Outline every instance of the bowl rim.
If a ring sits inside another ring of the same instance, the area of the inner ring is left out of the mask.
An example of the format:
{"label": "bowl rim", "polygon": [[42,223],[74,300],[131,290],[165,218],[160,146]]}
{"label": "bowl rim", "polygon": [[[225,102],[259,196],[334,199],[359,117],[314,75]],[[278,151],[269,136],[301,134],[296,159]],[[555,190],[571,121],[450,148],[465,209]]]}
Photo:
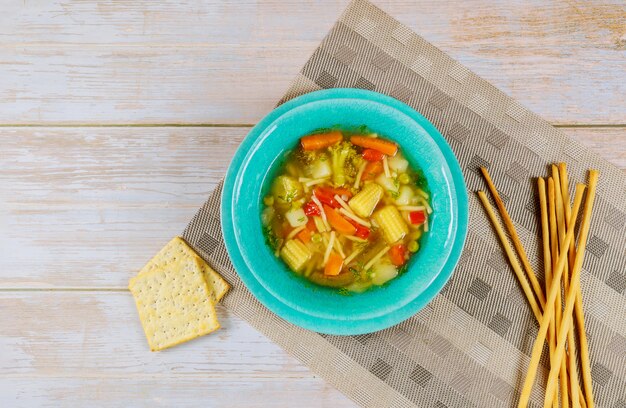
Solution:
{"label": "bowl rim", "polygon": [[[312,92],[293,99],[273,110],[255,126],[241,143],[229,168],[224,182],[221,200],[221,223],[227,250],[235,268],[243,282],[258,300],[276,314],[296,325],[320,332],[331,334],[355,334],[376,331],[398,323],[416,313],[438,293],[449,279],[459,259],[467,233],[468,217],[467,191],[459,164],[450,147],[440,133],[427,119],[407,105],[393,98],[375,92],[349,88],[336,88]],[[242,161],[246,157],[248,150],[266,130],[270,126],[283,115],[293,109],[314,101],[340,99],[361,99],[380,103],[391,107],[406,115],[424,129],[433,140],[443,156],[452,176],[452,184],[456,192],[457,226],[448,259],[444,263],[439,272],[426,288],[415,298],[383,315],[358,319],[328,319],[311,315],[293,308],[274,296],[259,282],[254,273],[249,268],[241,253],[235,235],[236,228],[232,214],[232,202],[236,177]]]}
{"label": "bowl rim", "polygon": [[[437,144],[424,128],[407,115],[388,105],[375,101],[351,98],[335,98],[309,102],[290,109],[261,131],[252,143],[244,145],[245,154],[237,169],[231,206],[236,241],[240,252],[250,271],[269,293],[294,309],[311,316],[350,321],[385,315],[407,304],[427,288],[444,266],[450,254],[458,225],[456,202],[457,193],[447,161]],[[373,288],[361,294],[345,297],[336,289],[320,287],[293,273],[267,247],[262,234],[263,227],[259,216],[263,209],[261,197],[266,194],[285,157],[298,143],[299,137],[332,122],[341,123],[348,128],[365,124],[386,138],[396,141],[402,148],[407,160],[422,170],[429,181],[429,188],[435,213],[429,220],[429,225],[436,234],[426,234],[420,244],[422,248],[409,262],[407,271],[383,286]]]}

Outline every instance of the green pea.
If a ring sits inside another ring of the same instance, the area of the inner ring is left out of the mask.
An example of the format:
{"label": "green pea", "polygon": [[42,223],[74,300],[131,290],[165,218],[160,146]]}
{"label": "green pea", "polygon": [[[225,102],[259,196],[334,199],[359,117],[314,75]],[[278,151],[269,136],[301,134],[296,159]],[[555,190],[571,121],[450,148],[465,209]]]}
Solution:
{"label": "green pea", "polygon": [[420,228],[412,232],[411,231],[410,237],[411,239],[418,240],[420,239],[423,233],[423,231],[421,227]]}
{"label": "green pea", "polygon": [[266,206],[272,206],[274,204],[274,200],[273,196],[269,195],[264,197],[263,201]]}
{"label": "green pea", "polygon": [[410,252],[414,253],[418,251],[419,249],[419,243],[418,245],[417,241],[412,241],[408,244],[407,248]]}
{"label": "green pea", "polygon": [[409,184],[411,180],[410,181],[410,176],[406,173],[401,173],[398,177],[398,181],[402,184]]}

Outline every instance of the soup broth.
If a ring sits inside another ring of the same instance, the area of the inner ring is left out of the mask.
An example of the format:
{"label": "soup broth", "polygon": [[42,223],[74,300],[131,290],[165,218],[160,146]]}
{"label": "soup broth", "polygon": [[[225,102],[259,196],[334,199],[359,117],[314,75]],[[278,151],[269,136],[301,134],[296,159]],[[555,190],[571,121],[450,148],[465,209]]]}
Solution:
{"label": "soup broth", "polygon": [[397,144],[372,133],[356,133],[335,129],[302,137],[298,146],[290,152],[272,182],[269,194],[264,197],[261,218],[268,244],[276,256],[281,258],[291,271],[319,285],[345,289],[352,292],[362,292],[373,286],[382,285],[398,276],[406,266],[412,256],[419,251],[421,238],[428,232],[428,220],[432,213],[426,179],[420,170],[412,167]]}

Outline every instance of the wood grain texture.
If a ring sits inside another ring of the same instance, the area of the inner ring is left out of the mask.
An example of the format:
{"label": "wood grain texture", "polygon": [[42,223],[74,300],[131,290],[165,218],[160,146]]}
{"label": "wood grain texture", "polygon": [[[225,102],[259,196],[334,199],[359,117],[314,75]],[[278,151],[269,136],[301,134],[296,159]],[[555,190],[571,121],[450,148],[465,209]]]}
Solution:
{"label": "wood grain texture", "polygon": [[[270,110],[347,4],[347,0],[217,2],[197,0],[111,0],[106,2],[29,0],[2,4],[0,29],[0,232],[0,406],[135,406],[284,407],[296,404],[314,407],[353,407],[353,403],[240,319],[219,308],[222,331],[161,353],[149,353],[129,292],[125,291],[128,279],[173,235],[179,233],[221,178],[234,152],[250,127],[98,127],[113,124],[252,124]],[[476,0],[452,4],[439,1],[380,1],[376,4],[538,114],[556,124],[584,126],[561,129],[625,171],[626,167],[626,127],[584,127],[590,124],[626,125],[626,4],[617,0],[494,1]],[[81,124],[96,127],[48,127],[58,125]],[[18,129],[10,124],[36,125]]]}
{"label": "wood grain texture", "polygon": [[281,407],[292,406],[294,401],[306,402],[306,407],[348,407],[354,404],[322,380],[313,376],[306,368],[244,322],[229,315],[223,307],[217,308],[223,328],[212,334],[163,352],[150,352],[137,317],[132,296],[126,292],[0,292],[0,325],[2,332],[0,339],[0,405],[5,407],[26,406],[136,406]]}
{"label": "wood grain texture", "polygon": [[[119,128],[3,128],[0,133],[4,153],[0,158],[0,190],[7,194],[0,204],[0,225],[5,232],[0,251],[0,288],[126,288],[129,278],[174,235],[180,232],[222,177],[237,146],[249,128],[123,127]],[[568,134],[620,167],[626,170],[626,129],[618,128],[563,129]]]}
{"label": "wood grain texture", "polygon": [[[40,287],[42,274],[66,287],[126,287],[126,282],[171,236],[178,235],[222,177],[235,150],[248,128],[175,128],[36,128],[2,129],[0,138],[7,148],[0,158],[3,169],[0,176],[2,190],[10,193],[2,200],[0,222],[6,241],[0,248],[3,275],[17,287]],[[23,264],[28,259],[35,261],[39,266]],[[92,247],[93,251],[85,252],[85,245]]]}
{"label": "wood grain texture", "polygon": [[[280,1],[221,3],[191,0],[87,2],[72,0],[55,3],[43,1],[7,3],[0,17],[0,123],[254,123],[270,110],[345,6],[346,0],[326,0],[318,2]],[[407,1],[378,1],[378,5],[458,60],[538,114],[555,123],[579,124],[584,123],[625,124],[626,116],[626,5],[620,0],[490,1],[478,0],[456,3],[427,0],[418,3]]]}
{"label": "wood grain texture", "polygon": [[601,157],[607,160],[622,170],[626,172],[626,127],[604,128],[582,128],[560,128],[569,138],[575,140]]}

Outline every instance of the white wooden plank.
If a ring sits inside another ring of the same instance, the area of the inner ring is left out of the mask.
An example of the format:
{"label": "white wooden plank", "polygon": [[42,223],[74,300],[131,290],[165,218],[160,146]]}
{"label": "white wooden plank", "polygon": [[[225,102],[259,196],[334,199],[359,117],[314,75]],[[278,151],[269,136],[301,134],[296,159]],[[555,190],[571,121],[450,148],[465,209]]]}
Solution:
{"label": "white wooden plank", "polygon": [[[63,209],[84,208],[111,208],[126,207],[145,208],[189,207],[195,209],[204,201],[208,192],[222,177],[238,145],[250,129],[243,127],[233,128],[153,127],[91,128],[0,128],[0,134],[2,171],[0,177],[12,193],[5,197],[8,204],[19,204],[20,208],[37,209],[44,204],[49,208]],[[27,194],[21,198],[18,190]]]}
{"label": "white wooden plank", "polygon": [[[237,146],[249,128],[140,128],[7,128],[0,130],[0,140],[3,150],[0,160],[0,189],[3,197],[0,201],[0,229],[4,232],[0,249],[0,288],[125,288],[128,280],[170,238],[180,232],[222,177]],[[626,128],[564,129],[566,133],[626,170]]]}
{"label": "white wooden plank", "polygon": [[211,407],[251,406],[256,407],[283,407],[298,403],[313,407],[347,407],[353,405],[348,399],[322,380],[313,376],[309,370],[243,321],[230,315],[222,306],[218,309],[222,328],[217,332],[162,352],[150,352],[138,320],[133,300],[129,292],[0,292],[0,350],[0,406],[127,406],[196,406],[201,402]]}
{"label": "white wooden plank", "polygon": [[[253,123],[269,111],[348,2],[331,0],[303,4],[296,0],[280,1],[221,3],[193,0],[84,2],[80,1],[50,2],[42,1],[8,2],[0,16],[0,123]],[[457,3],[430,0],[418,3],[407,1],[377,1],[381,7],[525,105],[554,123],[625,123],[626,65],[626,6],[618,0],[588,2],[559,0],[548,3],[540,0],[525,2],[475,0]]]}
{"label": "white wooden plank", "polygon": [[[174,376],[201,375],[211,378],[223,375],[236,377],[240,374],[251,376],[270,377],[280,368],[284,377],[298,377],[307,376],[307,370],[297,365],[294,360],[284,354],[279,346],[268,342],[263,335],[250,328],[248,324],[230,315],[223,307],[219,306],[218,313],[222,328],[214,333],[162,352],[151,352],[147,345],[130,292],[86,292],[58,291],[12,292],[0,292],[0,303],[4,312],[0,318],[2,323],[4,348],[12,352],[2,354],[0,361],[4,375],[24,375],[54,370],[58,375],[68,376],[73,373],[90,371],[93,375],[128,376],[135,375],[139,376],[160,373],[169,373]],[[57,339],[57,344],[46,348],[46,342],[51,336]]]}
{"label": "white wooden plank", "polygon": [[626,125],[625,127],[609,128],[566,128],[562,129],[569,137],[583,145],[621,169],[626,171]]}
{"label": "white wooden plank", "polygon": [[40,286],[42,274],[66,287],[111,286],[111,278],[117,275],[115,286],[120,287],[121,275],[125,281],[147,261],[164,243],[167,238],[179,233],[223,176],[236,147],[249,128],[174,128],[36,128],[2,129],[0,133],[3,149],[0,159],[0,183],[3,198],[0,202],[0,228],[3,232],[0,274],[10,282],[11,287]]}
{"label": "white wooden plank", "polygon": [[310,408],[352,408],[357,406],[340,393],[318,379],[313,382],[307,379],[275,378],[232,379],[228,377],[207,378],[201,377],[171,377],[159,375],[143,378],[113,378],[107,377],[101,378],[85,375],[78,377],[45,376],[40,376],[0,379],[0,402],[2,406],[15,408],[24,407],[103,407],[112,408],[145,407],[149,408],[164,407],[249,408],[281,408],[299,406]]}

